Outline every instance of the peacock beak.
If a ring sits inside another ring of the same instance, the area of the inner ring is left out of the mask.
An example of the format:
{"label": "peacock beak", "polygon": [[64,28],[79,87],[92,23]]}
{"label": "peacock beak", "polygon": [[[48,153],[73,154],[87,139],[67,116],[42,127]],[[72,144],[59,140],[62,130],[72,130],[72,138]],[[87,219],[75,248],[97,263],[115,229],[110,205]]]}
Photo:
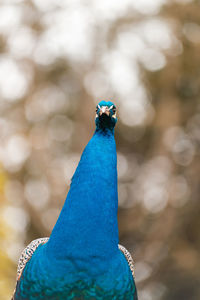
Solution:
{"label": "peacock beak", "polygon": [[107,114],[105,115],[110,116],[110,111],[108,107],[106,106],[102,106],[100,109],[99,113],[100,117],[102,114]]}

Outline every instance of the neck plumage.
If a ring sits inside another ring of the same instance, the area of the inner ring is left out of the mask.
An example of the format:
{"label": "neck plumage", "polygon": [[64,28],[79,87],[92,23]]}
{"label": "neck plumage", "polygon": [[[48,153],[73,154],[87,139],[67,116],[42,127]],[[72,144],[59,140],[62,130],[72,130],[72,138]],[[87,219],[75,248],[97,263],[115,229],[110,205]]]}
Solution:
{"label": "neck plumage", "polygon": [[113,131],[97,129],[83,152],[78,166],[73,176],[69,192],[60,215],[50,237],[47,247],[49,253],[53,256],[62,260],[68,258],[75,257],[79,259],[97,258],[106,261],[106,259],[118,251],[118,230],[117,215],[118,203],[117,180],[117,161],[115,140]]}

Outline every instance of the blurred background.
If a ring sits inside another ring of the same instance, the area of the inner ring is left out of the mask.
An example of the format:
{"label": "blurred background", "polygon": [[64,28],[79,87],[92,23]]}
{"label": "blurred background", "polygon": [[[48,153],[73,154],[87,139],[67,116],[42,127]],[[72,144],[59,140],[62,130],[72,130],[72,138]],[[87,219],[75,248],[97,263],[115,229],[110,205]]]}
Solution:
{"label": "blurred background", "polygon": [[49,235],[55,223],[68,191],[71,178],[84,148],[94,131],[95,105],[102,99],[114,101],[118,107],[118,124],[116,130],[116,138],[118,154],[119,189],[119,220],[120,242],[130,250],[135,260],[136,280],[140,300],[200,300],[200,214],[199,196],[200,190],[200,47],[200,1],[184,0],[62,0],[0,0],[0,300],[10,300],[15,284],[16,266],[21,251],[31,240]]}

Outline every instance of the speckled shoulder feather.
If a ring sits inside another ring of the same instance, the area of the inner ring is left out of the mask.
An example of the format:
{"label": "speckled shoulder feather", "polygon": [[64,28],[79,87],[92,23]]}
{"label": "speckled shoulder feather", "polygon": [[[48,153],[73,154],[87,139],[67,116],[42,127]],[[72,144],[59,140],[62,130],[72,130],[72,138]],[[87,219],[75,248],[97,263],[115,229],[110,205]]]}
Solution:
{"label": "speckled shoulder feather", "polygon": [[[18,282],[20,278],[25,267],[27,263],[30,259],[35,251],[38,247],[38,246],[46,243],[49,239],[48,237],[44,237],[46,238],[41,238],[34,240],[23,250],[21,255],[19,259],[17,270],[17,275],[16,279]],[[129,265],[133,278],[135,278],[134,267],[134,262],[132,257],[128,250],[123,246],[119,244],[118,246],[119,250],[123,253]],[[14,298],[10,299],[12,300]]]}

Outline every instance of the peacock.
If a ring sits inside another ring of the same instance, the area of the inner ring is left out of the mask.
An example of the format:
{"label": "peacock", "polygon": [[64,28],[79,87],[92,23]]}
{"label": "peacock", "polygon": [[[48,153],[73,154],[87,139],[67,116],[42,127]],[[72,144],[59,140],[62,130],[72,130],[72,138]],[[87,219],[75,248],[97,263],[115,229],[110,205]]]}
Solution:
{"label": "peacock", "polygon": [[96,128],[93,136],[85,148],[72,179],[69,191],[63,207],[56,223],[49,238],[42,238],[35,240],[29,244],[22,253],[19,261],[17,273],[17,283],[12,300],[36,300],[93,299],[137,300],[137,292],[134,277],[134,269],[132,257],[124,247],[119,245],[117,213],[118,209],[118,198],[117,159],[114,129],[117,122],[116,107],[111,101],[101,101],[96,107],[96,116],[95,120]]}

